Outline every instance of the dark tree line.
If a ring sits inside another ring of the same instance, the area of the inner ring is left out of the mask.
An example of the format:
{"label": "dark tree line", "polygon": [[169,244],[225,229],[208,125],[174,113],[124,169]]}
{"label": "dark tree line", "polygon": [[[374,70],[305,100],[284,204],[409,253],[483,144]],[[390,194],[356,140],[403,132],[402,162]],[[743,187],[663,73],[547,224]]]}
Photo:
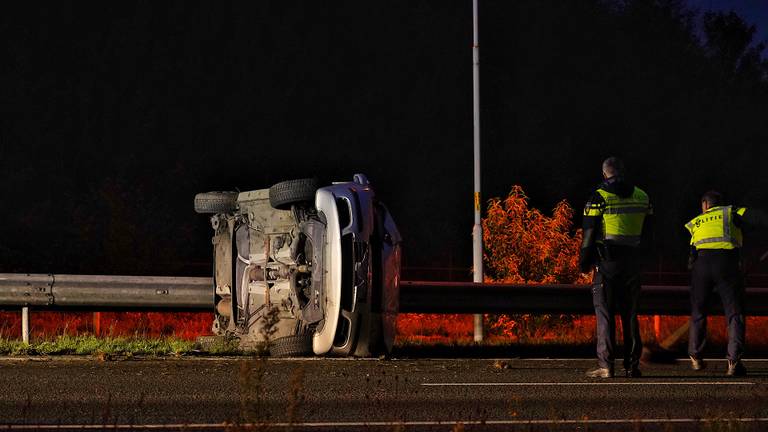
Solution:
{"label": "dark tree line", "polygon": [[[344,180],[356,172],[366,172],[397,218],[406,240],[406,264],[469,266],[472,207],[471,12],[468,2],[317,2],[265,1],[193,4],[189,2],[85,5],[80,3],[19,7],[0,17],[0,190],[4,213],[0,243],[0,271],[149,274],[205,273],[210,250],[208,220],[192,211],[192,197],[199,191],[261,188],[284,179],[313,175]],[[522,185],[538,207],[548,208],[564,197],[578,208],[599,180],[599,164],[608,154],[624,157],[635,180],[652,195],[657,210],[660,263],[668,270],[682,269],[687,239],[681,225],[697,212],[697,197],[709,187],[722,190],[738,203],[767,208],[768,72],[763,43],[754,40],[755,27],[734,13],[699,13],[678,0],[490,1],[481,2],[481,67],[484,198],[505,195],[513,183]],[[763,236],[751,243],[768,248]]]}

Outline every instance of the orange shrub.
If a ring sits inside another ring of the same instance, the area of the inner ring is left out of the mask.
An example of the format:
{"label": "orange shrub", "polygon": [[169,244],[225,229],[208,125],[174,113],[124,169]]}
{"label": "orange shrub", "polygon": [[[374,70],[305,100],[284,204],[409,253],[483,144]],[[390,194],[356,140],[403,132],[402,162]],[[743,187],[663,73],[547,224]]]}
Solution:
{"label": "orange shrub", "polygon": [[[520,186],[514,185],[505,199],[493,198],[488,201],[487,216],[482,220],[484,251],[484,278],[486,282],[511,283],[588,283],[591,277],[580,273],[578,267],[578,255],[581,242],[581,230],[573,231],[573,208],[564,200],[556,204],[551,217],[529,207],[528,197]],[[503,338],[527,342],[552,340],[565,333],[569,335],[572,342],[581,342],[594,332],[589,329],[589,320],[576,319],[569,315],[525,315],[486,315],[486,327],[490,338]],[[463,340],[472,338],[473,324],[472,317],[467,315],[402,314],[398,320],[398,332],[401,338],[413,340],[433,340],[442,337],[450,341]]]}
{"label": "orange shrub", "polygon": [[[483,222],[484,258],[484,278],[486,282],[539,284],[566,283],[588,283],[591,276],[580,273],[578,263],[579,250],[581,243],[581,229],[573,231],[573,210],[566,200],[558,201],[550,217],[529,206],[528,197],[520,186],[514,185],[505,199],[493,198],[488,201],[487,215]],[[582,341],[584,337],[580,321],[569,315],[543,315],[517,314],[513,315],[486,315],[489,334],[530,342],[553,340],[557,335],[571,334],[570,342]]]}
{"label": "orange shrub", "polygon": [[529,208],[528,197],[520,186],[514,185],[505,199],[493,198],[488,201],[487,215],[483,222],[484,262],[485,267],[484,272],[485,280],[489,282],[512,283],[588,283],[589,277],[580,273],[578,266],[578,257],[581,240],[581,229],[573,231],[573,210],[566,200],[560,201],[555,207],[550,218],[534,208]]}

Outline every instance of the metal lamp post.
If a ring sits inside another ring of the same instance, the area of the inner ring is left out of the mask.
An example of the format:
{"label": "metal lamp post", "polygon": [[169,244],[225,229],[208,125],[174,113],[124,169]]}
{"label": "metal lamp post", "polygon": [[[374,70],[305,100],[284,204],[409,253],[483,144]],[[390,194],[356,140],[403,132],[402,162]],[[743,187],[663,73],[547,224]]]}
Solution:
{"label": "metal lamp post", "polygon": [[[480,163],[480,132],[479,77],[479,53],[478,30],[478,0],[473,0],[473,106],[474,128],[474,224],[472,233],[473,237],[473,283],[483,283],[483,260],[481,213],[481,186]],[[483,314],[474,314],[474,341],[479,342],[483,340]]]}

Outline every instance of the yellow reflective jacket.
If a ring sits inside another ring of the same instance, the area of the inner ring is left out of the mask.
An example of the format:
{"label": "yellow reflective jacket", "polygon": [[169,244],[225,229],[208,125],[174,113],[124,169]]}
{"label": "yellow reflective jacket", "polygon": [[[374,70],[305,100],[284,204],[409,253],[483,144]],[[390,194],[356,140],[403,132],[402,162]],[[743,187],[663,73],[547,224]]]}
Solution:
{"label": "yellow reflective jacket", "polygon": [[742,229],[734,223],[735,215],[743,216],[747,208],[735,208],[732,206],[717,206],[709,209],[686,224],[685,226],[691,235],[691,240],[690,244],[697,249],[732,249],[741,248],[743,241]]}
{"label": "yellow reflective jacket", "polygon": [[633,193],[625,198],[601,188],[597,189],[597,193],[602,197],[604,202],[600,203],[594,203],[585,208],[584,216],[601,216],[602,224],[600,236],[596,242],[612,245],[631,246],[635,247],[640,246],[644,219],[653,213],[648,195],[640,188],[634,187]]}

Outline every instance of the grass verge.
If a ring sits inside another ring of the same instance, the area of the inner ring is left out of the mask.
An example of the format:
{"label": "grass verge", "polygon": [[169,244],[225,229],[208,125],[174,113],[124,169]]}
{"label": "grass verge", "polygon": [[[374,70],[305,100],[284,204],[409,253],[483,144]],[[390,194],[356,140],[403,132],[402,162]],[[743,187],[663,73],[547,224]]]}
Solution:
{"label": "grass verge", "polygon": [[[51,340],[43,340],[27,343],[18,340],[6,339],[0,339],[0,355],[11,356],[62,355],[126,356],[178,356],[199,353],[196,342],[174,338],[117,337],[97,337],[90,335],[84,335],[74,336],[64,335]],[[244,353],[237,348],[236,344],[221,343],[211,346],[205,353],[220,355],[239,355]]]}
{"label": "grass verge", "polygon": [[[0,355],[15,357],[69,355],[95,356],[106,359],[117,357],[130,358],[135,356],[172,357],[195,355],[230,356],[259,356],[259,352],[239,349],[237,340],[221,338],[203,339],[198,342],[169,337],[158,338],[138,337],[97,337],[90,335],[63,335],[53,339],[39,340],[29,344],[13,339],[0,338]],[[523,344],[500,340],[486,340],[479,344],[469,340],[452,341],[448,339],[438,339],[400,338],[393,349],[392,356],[405,358],[482,357],[510,357],[540,355],[552,355],[565,349],[569,354],[579,356],[593,354],[594,347],[587,344]]]}

